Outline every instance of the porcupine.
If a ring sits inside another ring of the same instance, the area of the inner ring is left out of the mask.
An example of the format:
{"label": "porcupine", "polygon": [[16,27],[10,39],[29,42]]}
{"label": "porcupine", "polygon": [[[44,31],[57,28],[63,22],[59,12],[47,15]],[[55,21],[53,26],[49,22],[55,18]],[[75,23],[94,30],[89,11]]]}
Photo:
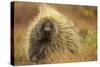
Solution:
{"label": "porcupine", "polygon": [[74,61],[78,61],[78,56],[80,49],[81,45],[80,40],[80,36],[77,29],[72,21],[65,16],[59,12],[54,8],[44,4],[45,5],[40,5],[39,11],[38,15],[32,23],[29,28],[30,29],[29,32],[29,50],[28,48],[29,61],[34,64],[34,63],[36,64],[53,63],[70,62],[73,60]]}

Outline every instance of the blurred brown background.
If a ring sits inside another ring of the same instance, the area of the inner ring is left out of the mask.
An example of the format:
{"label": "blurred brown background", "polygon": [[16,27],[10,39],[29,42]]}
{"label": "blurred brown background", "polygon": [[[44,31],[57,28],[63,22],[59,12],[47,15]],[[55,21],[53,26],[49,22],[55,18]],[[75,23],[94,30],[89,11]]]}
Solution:
{"label": "blurred brown background", "polygon": [[[33,18],[37,16],[39,11],[38,8],[40,4],[41,3],[33,3],[29,2],[31,3],[23,2],[15,2],[14,12],[15,10],[14,16],[15,14],[14,19],[14,46],[15,50],[14,48],[15,54],[14,53],[15,57],[14,55],[15,59],[15,64],[27,64],[27,59],[25,59],[24,51],[23,38],[26,31],[27,33],[27,29],[29,25],[31,20],[33,20]],[[95,6],[84,6],[74,5],[70,5],[54,4],[47,4],[50,5],[52,7],[56,8],[56,10],[57,10],[61,13],[63,14],[70,19],[75,23],[76,27],[78,27],[78,28],[82,34],[84,34],[89,30],[96,30],[97,26],[97,7]]]}
{"label": "blurred brown background", "polygon": [[[73,5],[69,5],[55,4],[48,4],[53,7],[54,7],[60,12],[69,18],[76,24],[78,28],[83,30],[83,29],[87,30],[88,29],[95,29],[97,25],[96,21],[97,23],[97,7],[95,6],[87,6]],[[26,26],[30,23],[28,22],[33,19],[38,13],[38,8],[40,3],[33,3],[35,4],[31,3],[21,2],[16,2],[15,5],[15,26],[18,25],[19,26],[23,26],[21,25]]]}

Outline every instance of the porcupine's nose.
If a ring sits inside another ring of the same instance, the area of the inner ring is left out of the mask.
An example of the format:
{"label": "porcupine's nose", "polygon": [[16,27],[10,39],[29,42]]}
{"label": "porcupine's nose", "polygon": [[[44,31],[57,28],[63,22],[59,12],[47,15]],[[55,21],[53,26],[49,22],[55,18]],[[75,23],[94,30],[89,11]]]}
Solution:
{"label": "porcupine's nose", "polygon": [[54,32],[54,24],[51,22],[45,22],[42,27],[43,28],[42,33],[43,31],[44,36],[48,36],[49,37],[50,35],[51,37]]}
{"label": "porcupine's nose", "polygon": [[44,25],[44,31],[47,32],[53,31],[53,24],[49,22],[46,22]]}

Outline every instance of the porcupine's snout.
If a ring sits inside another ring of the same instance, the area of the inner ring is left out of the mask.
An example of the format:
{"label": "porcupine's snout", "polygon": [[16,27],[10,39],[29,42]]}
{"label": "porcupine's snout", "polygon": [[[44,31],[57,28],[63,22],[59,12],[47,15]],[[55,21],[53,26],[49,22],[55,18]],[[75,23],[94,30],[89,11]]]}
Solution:
{"label": "porcupine's snout", "polygon": [[38,34],[40,35],[41,40],[46,41],[44,42],[48,41],[46,42],[51,41],[52,38],[56,32],[56,28],[54,23],[48,19],[48,20],[43,21],[38,27],[39,27],[39,28],[38,32],[39,30]]}

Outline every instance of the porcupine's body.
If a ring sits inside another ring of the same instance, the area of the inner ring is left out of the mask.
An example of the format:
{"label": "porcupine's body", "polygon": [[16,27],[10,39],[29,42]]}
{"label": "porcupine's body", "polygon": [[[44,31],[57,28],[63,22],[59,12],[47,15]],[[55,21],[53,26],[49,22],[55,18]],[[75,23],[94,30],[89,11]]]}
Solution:
{"label": "porcupine's body", "polygon": [[46,5],[42,5],[40,8],[40,12],[39,14],[33,22],[31,26],[30,25],[29,42],[29,61],[32,63],[40,64],[47,63],[55,63],[68,62],[77,61],[79,60],[78,53],[79,55],[80,46],[81,48],[80,43],[80,37],[78,33],[78,32],[74,26],[74,24],[68,19],[63,15],[61,14],[53,8],[50,7]]}

